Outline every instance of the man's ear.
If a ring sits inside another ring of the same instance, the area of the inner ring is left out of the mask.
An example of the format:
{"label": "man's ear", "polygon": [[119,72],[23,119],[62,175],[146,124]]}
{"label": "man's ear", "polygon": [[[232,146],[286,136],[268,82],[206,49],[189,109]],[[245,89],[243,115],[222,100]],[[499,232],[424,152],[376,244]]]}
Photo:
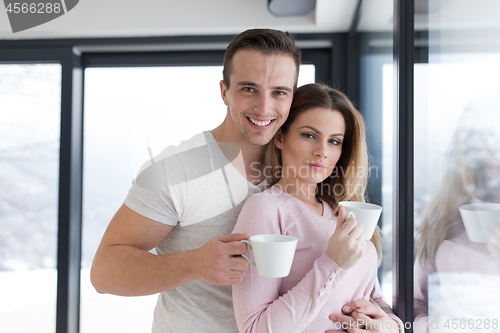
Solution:
{"label": "man's ear", "polygon": [[280,128],[278,130],[274,137],[274,143],[277,148],[282,149],[283,145],[283,135]]}
{"label": "man's ear", "polygon": [[225,83],[222,79],[220,82],[221,96],[223,100],[225,105],[228,106],[229,106],[229,103],[227,99],[227,88]]}

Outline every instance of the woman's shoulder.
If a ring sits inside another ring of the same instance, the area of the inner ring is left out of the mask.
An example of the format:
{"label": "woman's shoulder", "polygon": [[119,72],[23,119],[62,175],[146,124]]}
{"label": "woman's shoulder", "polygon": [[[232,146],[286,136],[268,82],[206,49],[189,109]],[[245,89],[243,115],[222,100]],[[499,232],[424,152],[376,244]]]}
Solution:
{"label": "woman's shoulder", "polygon": [[261,210],[263,207],[267,207],[278,206],[274,197],[274,193],[273,192],[272,187],[261,192],[251,195],[246,201],[244,205],[244,207],[248,209],[250,207],[259,207]]}
{"label": "woman's shoulder", "polygon": [[247,199],[247,203],[270,204],[276,205],[283,200],[282,192],[274,187],[274,186],[271,187],[261,192],[252,195]]}
{"label": "woman's shoulder", "polygon": [[239,215],[233,232],[249,232],[250,234],[273,233],[280,233],[281,229],[280,223],[282,214],[280,205],[276,200],[275,195],[271,189],[269,189],[262,192],[254,194],[247,199]]}
{"label": "woman's shoulder", "polygon": [[296,211],[301,209],[301,205],[297,205],[296,199],[273,186],[264,191],[259,193],[254,194],[248,198],[243,208],[247,211],[250,209],[255,209],[261,211],[273,212],[273,213],[287,216],[296,214]]}

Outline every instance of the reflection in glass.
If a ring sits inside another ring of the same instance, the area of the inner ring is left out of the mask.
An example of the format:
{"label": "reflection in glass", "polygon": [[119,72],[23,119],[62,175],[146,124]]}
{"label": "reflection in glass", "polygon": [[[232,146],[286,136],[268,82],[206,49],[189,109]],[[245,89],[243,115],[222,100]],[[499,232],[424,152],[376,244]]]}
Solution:
{"label": "reflection in glass", "polygon": [[[415,214],[417,255],[415,265],[415,285],[414,292],[415,317],[414,332],[500,332],[500,326],[500,210],[497,206],[500,202],[500,88],[496,79],[500,73],[500,26],[491,13],[500,9],[500,3],[489,1],[429,1],[429,6],[438,4],[427,16],[429,31],[429,63],[415,65]],[[476,204],[471,211],[463,211],[467,204]]]}
{"label": "reflection in glass", "polygon": [[[500,203],[500,87],[486,90],[471,101],[464,111],[451,139],[449,148],[445,155],[443,176],[433,192],[419,228],[418,239],[418,256],[415,268],[415,313],[417,317],[417,323],[423,323],[427,316],[430,327],[445,331],[446,320],[454,319],[478,322],[482,320],[496,320],[500,312],[500,303],[496,295],[500,295],[500,262],[488,248],[490,232],[482,240],[474,236],[481,229],[486,217],[481,216],[483,210],[487,210],[499,221],[494,224],[500,225],[500,211],[498,207],[490,208],[477,205],[476,219],[460,214],[459,208],[466,204],[477,203]],[[491,326],[489,331],[484,326],[482,331],[498,332],[500,328]],[[470,332],[475,331],[472,324]]]}
{"label": "reflection in glass", "polygon": [[59,155],[60,114],[61,96],[61,66],[57,64],[38,64],[34,65],[0,65],[0,264],[0,332],[55,332],[57,274],[56,270]]}
{"label": "reflection in glass", "polygon": [[[114,214],[123,202],[141,165],[170,145],[176,145],[202,131],[215,128],[225,119],[226,107],[221,100],[219,84],[222,74],[222,66],[185,67],[107,68],[88,68],[85,72],[85,117],[83,219],[83,239],[81,279],[81,312],[80,329],[81,333],[144,332],[151,329],[154,309],[158,296],[124,297],[98,294],[90,283],[90,265],[106,227]],[[315,65],[301,65],[298,85],[314,82]]]}

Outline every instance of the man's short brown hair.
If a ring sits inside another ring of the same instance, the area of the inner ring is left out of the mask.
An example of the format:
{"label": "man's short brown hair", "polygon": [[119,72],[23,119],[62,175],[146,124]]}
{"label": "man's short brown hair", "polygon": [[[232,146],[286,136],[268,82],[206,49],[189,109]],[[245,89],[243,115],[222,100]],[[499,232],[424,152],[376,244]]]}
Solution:
{"label": "man's short brown hair", "polygon": [[223,80],[227,88],[229,88],[230,82],[230,77],[232,69],[232,61],[235,54],[238,50],[253,50],[258,51],[266,55],[287,55],[292,57],[296,65],[296,74],[298,79],[299,68],[301,61],[301,51],[295,44],[295,39],[293,35],[287,32],[270,29],[250,29],[239,34],[231,41],[226,50],[223,63]]}

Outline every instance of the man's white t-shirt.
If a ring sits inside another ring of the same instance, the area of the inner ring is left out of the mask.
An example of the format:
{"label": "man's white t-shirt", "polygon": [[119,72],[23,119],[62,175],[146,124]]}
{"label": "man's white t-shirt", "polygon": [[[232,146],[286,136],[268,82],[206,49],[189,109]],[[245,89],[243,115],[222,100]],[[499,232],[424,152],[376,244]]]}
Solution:
{"label": "man's white t-shirt", "polygon": [[[266,180],[258,185],[254,185],[241,175],[230,162],[239,154],[239,147],[233,144],[217,143],[210,132],[206,131],[197,135],[175,147],[169,147],[142,167],[124,203],[135,212],[159,222],[175,226],[167,238],[156,247],[157,254],[161,255],[200,248],[211,239],[231,233],[243,204],[250,195],[261,192],[267,188]],[[175,289],[160,293],[154,316],[152,333],[167,332],[237,332],[232,303],[231,286],[214,286],[198,280],[186,284]]]}

